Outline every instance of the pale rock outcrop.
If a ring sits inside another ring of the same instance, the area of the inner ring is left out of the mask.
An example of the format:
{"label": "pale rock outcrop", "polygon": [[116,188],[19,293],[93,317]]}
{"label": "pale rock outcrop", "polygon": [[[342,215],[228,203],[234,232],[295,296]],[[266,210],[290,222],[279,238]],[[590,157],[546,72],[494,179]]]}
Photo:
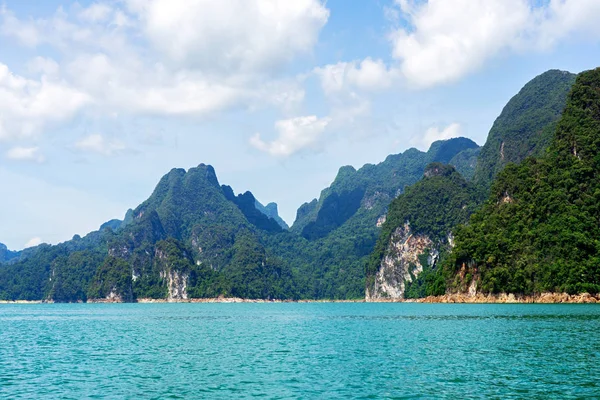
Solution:
{"label": "pale rock outcrop", "polygon": [[187,288],[188,284],[189,276],[188,274],[170,269],[167,271],[161,271],[160,274],[161,278],[166,280],[168,292],[167,301],[188,300]]}
{"label": "pale rock outcrop", "polygon": [[167,262],[167,256],[162,250],[156,250],[155,256],[160,263],[162,263],[162,269],[159,273],[160,278],[166,282],[167,290],[167,301],[175,301],[186,300],[188,299],[187,288],[189,281],[189,274],[185,272],[176,270]]}
{"label": "pale rock outcrop", "polygon": [[410,227],[410,223],[406,222],[403,226],[398,227],[392,234],[390,241],[375,277],[373,286],[366,289],[366,301],[400,301],[404,299],[404,295],[406,282],[411,282],[414,277],[418,276],[423,269],[419,257],[429,250],[429,265],[435,264],[439,255],[438,251],[432,247],[433,243],[431,239],[424,235],[414,235]]}

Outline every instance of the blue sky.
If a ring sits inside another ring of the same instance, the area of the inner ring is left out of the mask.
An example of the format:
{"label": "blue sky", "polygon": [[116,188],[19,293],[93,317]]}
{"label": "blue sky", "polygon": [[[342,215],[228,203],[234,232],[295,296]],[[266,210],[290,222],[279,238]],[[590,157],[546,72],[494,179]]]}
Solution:
{"label": "blue sky", "polygon": [[492,123],[508,100],[529,80],[550,68],[578,72],[600,66],[600,3],[596,0],[379,0],[363,1],[327,0],[124,0],[70,1],[4,0],[0,10],[0,177],[5,192],[0,198],[0,241],[17,250],[39,242],[56,243],[98,228],[103,221],[120,217],[147,198],[162,175],[174,167],[189,168],[203,162],[214,165],[221,183],[231,185],[237,193],[249,190],[263,203],[277,201],[282,217],[291,225],[297,208],[330,184],[340,166],[380,162],[389,154],[416,147],[425,151],[433,140],[461,135],[483,144]]}

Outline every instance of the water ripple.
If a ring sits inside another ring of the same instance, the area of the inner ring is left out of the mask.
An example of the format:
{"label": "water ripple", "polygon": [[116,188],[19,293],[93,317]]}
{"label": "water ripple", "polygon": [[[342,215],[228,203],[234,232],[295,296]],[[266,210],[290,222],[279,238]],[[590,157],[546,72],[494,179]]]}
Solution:
{"label": "water ripple", "polygon": [[140,305],[0,305],[0,398],[115,398],[119,399],[240,398],[262,398],[273,399],[306,398],[414,399],[429,398],[600,398],[600,339],[596,333],[600,327],[600,305],[458,305],[345,303],[341,304],[162,304]]}

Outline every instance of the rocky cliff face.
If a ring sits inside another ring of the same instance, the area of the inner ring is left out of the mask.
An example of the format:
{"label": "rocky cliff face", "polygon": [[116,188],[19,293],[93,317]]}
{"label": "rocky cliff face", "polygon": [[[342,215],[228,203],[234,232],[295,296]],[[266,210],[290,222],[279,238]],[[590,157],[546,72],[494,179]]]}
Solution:
{"label": "rocky cliff face", "polygon": [[374,285],[366,290],[366,301],[391,300],[403,300],[406,284],[418,276],[423,270],[423,257],[428,253],[427,262],[430,266],[436,263],[439,252],[434,247],[432,240],[426,235],[414,235],[408,221],[403,226],[399,226],[393,233],[379,268],[375,276]]}
{"label": "rocky cliff face", "polygon": [[183,273],[178,271],[171,270],[167,271],[161,272],[161,278],[165,279],[167,283],[168,294],[167,299],[169,301],[186,300],[188,299],[187,290],[189,274]]}
{"label": "rocky cliff face", "polygon": [[163,281],[167,288],[167,301],[173,301],[188,300],[188,295],[187,290],[189,283],[189,273],[186,271],[181,271],[177,269],[169,258],[168,254],[160,249],[156,249],[155,259],[156,263],[161,267],[159,274],[161,280]]}

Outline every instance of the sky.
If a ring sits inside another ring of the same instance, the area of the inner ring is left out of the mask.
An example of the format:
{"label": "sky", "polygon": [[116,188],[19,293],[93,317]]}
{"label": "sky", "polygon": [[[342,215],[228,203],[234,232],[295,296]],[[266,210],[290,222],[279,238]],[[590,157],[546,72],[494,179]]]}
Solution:
{"label": "sky", "polygon": [[0,0],[0,180],[3,190],[0,199],[0,241],[15,250],[45,242],[55,244],[97,229],[104,222],[122,216],[148,198],[161,176],[173,168],[190,168],[202,163],[214,165],[220,182],[232,186],[236,194],[250,190],[261,203],[278,202],[280,215],[291,225],[298,207],[316,196],[333,181],[340,166],[382,162],[386,156],[414,147],[425,151],[434,140],[465,136],[483,145],[489,130],[504,105],[525,83],[550,68],[578,72],[600,66],[600,1],[594,0],[185,0]]}

